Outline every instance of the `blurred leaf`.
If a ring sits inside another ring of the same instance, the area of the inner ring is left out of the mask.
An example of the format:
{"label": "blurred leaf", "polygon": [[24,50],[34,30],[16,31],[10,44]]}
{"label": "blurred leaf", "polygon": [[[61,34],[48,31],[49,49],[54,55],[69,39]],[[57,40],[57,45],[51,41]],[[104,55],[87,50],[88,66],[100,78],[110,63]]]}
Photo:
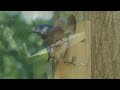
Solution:
{"label": "blurred leaf", "polygon": [[[44,73],[45,71],[50,78],[50,75],[48,75],[52,72],[48,69],[50,69],[50,65],[46,65],[47,62],[48,64],[48,54],[44,54],[43,56],[39,56],[33,57],[29,59],[28,56],[29,56],[43,49],[44,47],[43,42],[44,42],[39,35],[35,34],[32,33],[32,27],[36,27],[38,25],[43,23],[50,24],[54,24],[54,20],[48,21],[42,21],[38,19],[31,24],[31,25],[26,23],[24,19],[21,16],[21,12],[19,11],[0,11],[0,78],[12,79],[21,78],[19,79],[24,79],[33,78],[33,68],[34,64],[39,63],[40,67],[40,72],[44,72],[42,73],[38,73],[44,78],[46,78],[46,74]],[[27,61],[29,62],[26,62]],[[29,64],[30,63],[32,64]]]}
{"label": "blurred leaf", "polygon": [[40,55],[34,56],[29,58],[28,63],[31,64],[39,62],[41,65],[44,64],[48,63],[48,54],[43,54],[45,55]]}

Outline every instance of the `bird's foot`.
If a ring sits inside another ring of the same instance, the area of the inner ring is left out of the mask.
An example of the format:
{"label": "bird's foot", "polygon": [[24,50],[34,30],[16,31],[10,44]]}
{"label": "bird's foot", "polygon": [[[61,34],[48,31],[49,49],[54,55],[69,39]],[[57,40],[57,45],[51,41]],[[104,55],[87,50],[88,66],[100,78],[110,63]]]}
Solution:
{"label": "bird's foot", "polygon": [[72,57],[72,61],[68,62],[63,62],[69,65],[74,65],[75,67],[75,63],[74,63],[76,59],[76,57]]}
{"label": "bird's foot", "polygon": [[75,67],[75,62],[74,64],[71,60],[71,62],[63,62],[66,64],[70,65],[74,65]]}

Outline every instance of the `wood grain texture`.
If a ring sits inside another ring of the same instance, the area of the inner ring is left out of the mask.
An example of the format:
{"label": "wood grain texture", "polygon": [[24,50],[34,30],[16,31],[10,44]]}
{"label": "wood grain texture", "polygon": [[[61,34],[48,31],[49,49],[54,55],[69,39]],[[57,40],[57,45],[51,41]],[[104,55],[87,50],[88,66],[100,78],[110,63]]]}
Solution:
{"label": "wood grain texture", "polygon": [[86,12],[86,19],[92,21],[92,53],[92,78],[97,78],[101,79],[108,78],[114,79],[112,78],[120,78],[120,71],[119,73],[120,65],[120,53],[120,39],[119,41],[120,35],[120,12],[104,11],[99,12],[101,11],[94,12],[90,11],[92,12]]}

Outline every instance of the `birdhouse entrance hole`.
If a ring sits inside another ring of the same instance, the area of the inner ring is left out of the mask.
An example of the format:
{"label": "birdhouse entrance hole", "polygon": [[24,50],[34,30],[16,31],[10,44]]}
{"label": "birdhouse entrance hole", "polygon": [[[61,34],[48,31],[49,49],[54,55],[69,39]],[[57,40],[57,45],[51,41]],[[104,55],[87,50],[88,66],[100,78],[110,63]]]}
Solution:
{"label": "birdhouse entrance hole", "polygon": [[67,25],[69,30],[73,33],[75,33],[76,29],[76,19],[74,15],[70,15],[68,18],[68,22],[67,20],[68,24],[69,25]]}

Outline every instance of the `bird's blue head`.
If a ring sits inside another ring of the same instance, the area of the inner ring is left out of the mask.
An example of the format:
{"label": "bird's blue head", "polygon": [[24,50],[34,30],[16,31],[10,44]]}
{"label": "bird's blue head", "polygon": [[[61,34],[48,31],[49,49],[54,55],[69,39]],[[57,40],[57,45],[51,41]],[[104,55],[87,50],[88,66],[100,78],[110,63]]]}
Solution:
{"label": "bird's blue head", "polygon": [[38,33],[42,35],[47,35],[45,34],[49,31],[47,30],[53,30],[54,26],[52,25],[44,24],[39,25],[36,29],[35,29],[32,31]]}

